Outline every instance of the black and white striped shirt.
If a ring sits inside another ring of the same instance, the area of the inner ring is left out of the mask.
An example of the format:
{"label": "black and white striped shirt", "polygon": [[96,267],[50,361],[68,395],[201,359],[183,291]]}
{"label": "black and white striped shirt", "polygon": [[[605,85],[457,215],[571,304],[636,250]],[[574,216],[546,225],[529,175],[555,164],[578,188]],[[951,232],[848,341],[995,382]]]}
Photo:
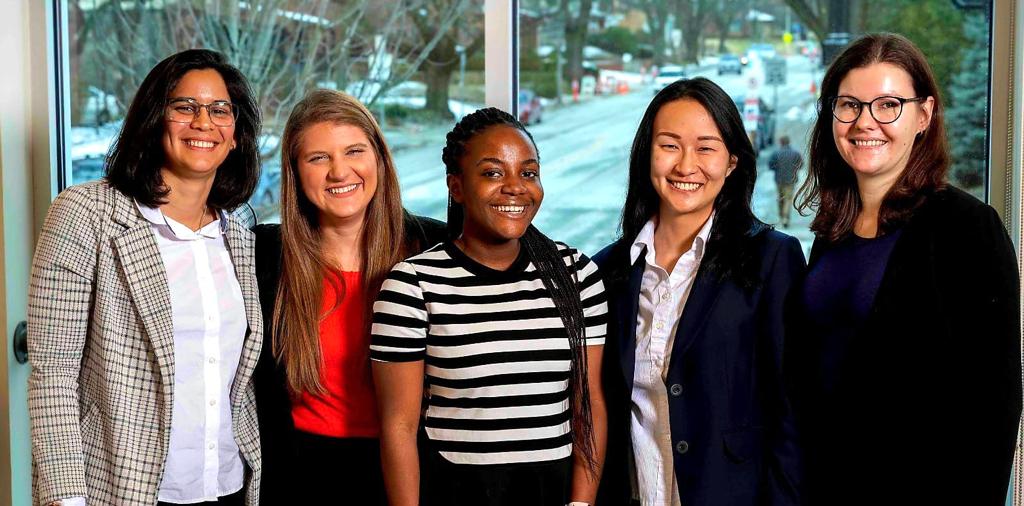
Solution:
{"label": "black and white striped shirt", "polygon": [[[391,362],[424,360],[429,393],[424,425],[433,449],[452,462],[462,464],[499,464],[552,461],[571,456],[571,416],[568,387],[571,354],[567,334],[558,311],[524,248],[507,271],[495,271],[469,258],[451,242],[443,243],[394,266],[374,305],[371,352],[372,360]],[[567,266],[575,264],[585,321],[587,345],[603,345],[606,332],[607,303],[603,285],[595,264],[576,250],[557,243]]]}

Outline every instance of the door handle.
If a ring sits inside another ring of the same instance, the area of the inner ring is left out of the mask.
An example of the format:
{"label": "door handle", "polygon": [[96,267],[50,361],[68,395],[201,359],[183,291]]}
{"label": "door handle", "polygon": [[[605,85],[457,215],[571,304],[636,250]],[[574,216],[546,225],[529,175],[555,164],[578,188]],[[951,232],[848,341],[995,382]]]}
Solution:
{"label": "door handle", "polygon": [[20,364],[24,364],[28,362],[27,329],[27,321],[21,321],[16,327],[13,338],[13,350],[15,360]]}

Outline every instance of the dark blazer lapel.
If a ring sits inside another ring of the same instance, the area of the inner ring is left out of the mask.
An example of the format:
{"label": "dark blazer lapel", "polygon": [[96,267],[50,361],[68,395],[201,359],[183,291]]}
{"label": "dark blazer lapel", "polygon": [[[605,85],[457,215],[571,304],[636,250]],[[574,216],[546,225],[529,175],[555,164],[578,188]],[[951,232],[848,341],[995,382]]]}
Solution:
{"label": "dark blazer lapel", "polygon": [[[939,294],[938,287],[931,285],[943,277],[932,269],[934,262],[921,260],[936,258],[933,248],[932,236],[925,226],[930,217],[927,207],[917,210],[915,215],[903,228],[892,249],[875,296],[869,320],[872,325],[884,317],[877,312],[882,308],[901,308],[905,305],[899,299],[907,295],[899,291],[915,283],[915,289],[928,293]],[[917,276],[913,273],[922,269],[930,269],[926,276]],[[930,286],[921,286],[922,280],[928,280]]]}
{"label": "dark blazer lapel", "polygon": [[624,294],[620,294],[619,297],[625,297],[625,303],[618,304],[618,311],[617,320],[619,327],[619,331],[617,335],[622,336],[619,340],[621,368],[627,387],[627,392],[632,390],[635,366],[636,332],[640,290],[645,267],[644,254],[642,252],[636,263],[634,263],[630,270],[628,289]]}
{"label": "dark blazer lapel", "polygon": [[682,357],[694,341],[697,334],[701,332],[721,292],[722,282],[716,279],[712,273],[706,268],[706,264],[702,262],[687,300],[678,325],[673,346],[669,368],[671,369],[678,366],[682,363]]}
{"label": "dark blazer lapel", "polygon": [[[172,312],[167,275],[150,223],[141,217],[135,203],[129,198],[119,194],[114,201],[113,220],[128,228],[112,240],[125,276],[126,284],[142,325],[152,344],[164,391],[169,393],[173,386],[174,363],[173,330]],[[170,396],[165,397],[170,403]]]}
{"label": "dark blazer lapel", "polygon": [[232,392],[233,402],[248,383],[257,362],[262,344],[262,333],[263,325],[255,273],[254,261],[255,257],[253,248],[254,236],[251,231],[241,226],[234,218],[229,215],[226,235],[227,245],[242,293],[248,326],[247,332]]}

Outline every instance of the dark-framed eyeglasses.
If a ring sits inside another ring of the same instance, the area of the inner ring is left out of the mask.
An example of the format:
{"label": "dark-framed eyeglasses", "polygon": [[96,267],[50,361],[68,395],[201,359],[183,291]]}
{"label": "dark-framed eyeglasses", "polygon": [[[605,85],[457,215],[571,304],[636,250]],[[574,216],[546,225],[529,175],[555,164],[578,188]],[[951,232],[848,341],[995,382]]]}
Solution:
{"label": "dark-framed eyeglasses", "polygon": [[864,102],[854,97],[841,95],[832,99],[832,113],[835,119],[843,123],[853,123],[858,120],[866,106],[873,119],[880,124],[887,124],[895,122],[901,116],[904,104],[908,102],[922,102],[926,97],[905,98],[893,96],[880,96],[869,102]]}
{"label": "dark-framed eyeglasses", "polygon": [[201,110],[205,108],[212,124],[223,127],[234,125],[237,114],[237,110],[232,103],[225,101],[216,101],[206,104],[202,104],[190,97],[176,97],[168,100],[165,114],[168,121],[179,123],[190,123],[198,117]]}

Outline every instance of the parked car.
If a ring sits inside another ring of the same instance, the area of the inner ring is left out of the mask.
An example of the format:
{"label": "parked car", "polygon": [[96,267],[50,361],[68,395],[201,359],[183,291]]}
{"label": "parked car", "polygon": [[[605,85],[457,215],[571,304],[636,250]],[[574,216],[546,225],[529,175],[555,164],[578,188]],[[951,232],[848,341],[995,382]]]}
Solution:
{"label": "parked car", "polygon": [[725,54],[720,56],[718,64],[717,73],[718,75],[722,75],[726,73],[734,73],[742,76],[742,64],[740,58],[733,54]]}
{"label": "parked car", "polygon": [[755,43],[748,48],[747,55],[750,60],[756,59],[762,61],[774,58],[777,56],[776,50],[771,44],[763,43]]}
{"label": "parked car", "polygon": [[519,94],[519,121],[525,125],[528,125],[542,122],[543,107],[539,96],[531,90],[527,89],[522,89]]}
{"label": "parked car", "polygon": [[755,108],[746,104],[746,97],[741,95],[732,97],[746,125],[748,113],[757,115],[756,128],[750,131],[748,127],[748,133],[752,133],[752,141],[755,152],[759,153],[764,148],[774,145],[775,127],[776,120],[774,115],[775,111],[759,97]]}
{"label": "parked car", "polygon": [[683,67],[676,65],[666,65],[659,67],[657,75],[654,78],[652,84],[652,90],[653,94],[657,94],[668,85],[680,79],[685,78],[684,70]]}

